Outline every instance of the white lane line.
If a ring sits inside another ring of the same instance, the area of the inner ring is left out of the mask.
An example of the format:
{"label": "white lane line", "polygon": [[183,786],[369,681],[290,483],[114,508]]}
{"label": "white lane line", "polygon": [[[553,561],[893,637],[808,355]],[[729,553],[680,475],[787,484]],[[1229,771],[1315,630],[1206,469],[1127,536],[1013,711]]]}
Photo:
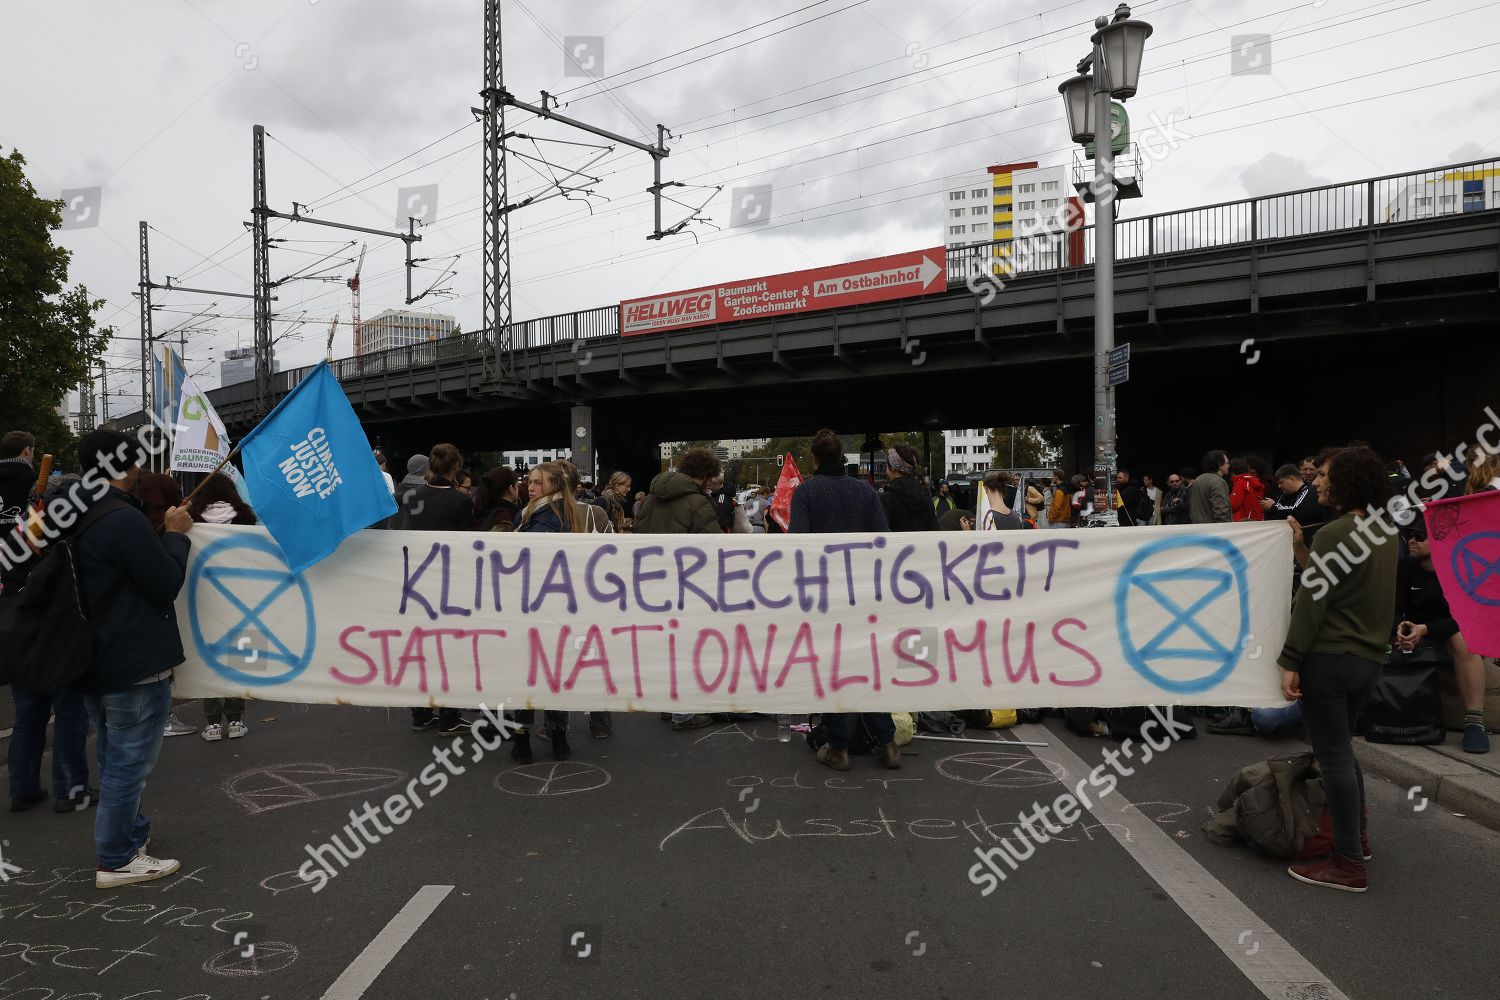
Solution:
{"label": "white lane line", "polygon": [[323,995],[322,1000],[359,1000],[370,986],[454,887],[430,885],[422,887],[351,963]]}
{"label": "white lane line", "polygon": [[[1316,997],[1320,1000],[1350,1000],[1320,971],[1252,911],[1118,790],[1100,798],[1090,795],[1090,810],[1129,854],[1260,991],[1271,1000],[1285,1000],[1292,997]],[[1066,770],[1074,787],[1092,768],[1057,738],[1049,748],[1031,750],[1037,758]],[[1317,891],[1286,879],[1286,891]],[[1015,727],[1018,733],[1032,727]]]}

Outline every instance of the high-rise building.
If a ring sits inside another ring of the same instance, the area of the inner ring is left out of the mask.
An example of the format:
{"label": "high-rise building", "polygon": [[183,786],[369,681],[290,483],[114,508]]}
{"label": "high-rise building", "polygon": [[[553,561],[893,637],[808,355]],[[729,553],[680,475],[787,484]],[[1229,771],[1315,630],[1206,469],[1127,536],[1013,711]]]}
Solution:
{"label": "high-rise building", "polygon": [[[946,177],[942,204],[944,245],[951,251],[980,245],[983,249],[967,253],[983,271],[983,262],[989,262],[996,273],[1003,271],[1002,262],[1010,260],[1009,268],[1018,271],[1049,269],[1059,265],[1064,237],[1026,239],[1044,233],[1054,234],[1081,227],[1082,213],[1078,205],[1072,214],[1067,207],[1075,199],[1067,178],[1068,168],[1064,165],[1041,167],[1034,161],[993,165],[984,172]],[[1019,251],[1007,246],[987,246],[992,243],[1016,240]]]}
{"label": "high-rise building", "polygon": [[503,464],[516,468],[531,468],[537,465],[558,460],[571,460],[571,451],[565,448],[555,449],[534,449],[503,452]]}
{"label": "high-rise building", "polygon": [[1384,221],[1395,222],[1500,208],[1500,170],[1492,166],[1477,166],[1447,171],[1404,186],[1395,199],[1387,206]]}
{"label": "high-rise building", "polygon": [[990,428],[943,430],[944,443],[945,475],[955,476],[984,471],[991,467],[993,457],[989,441]]}
{"label": "high-rise building", "polygon": [[[255,372],[254,349],[249,347],[238,347],[225,350],[220,365],[220,387],[254,380]],[[273,373],[281,371],[281,363],[273,358],[272,365]]]}
{"label": "high-rise building", "polygon": [[440,340],[453,334],[458,326],[455,316],[399,309],[388,309],[361,322],[361,353],[365,354]]}

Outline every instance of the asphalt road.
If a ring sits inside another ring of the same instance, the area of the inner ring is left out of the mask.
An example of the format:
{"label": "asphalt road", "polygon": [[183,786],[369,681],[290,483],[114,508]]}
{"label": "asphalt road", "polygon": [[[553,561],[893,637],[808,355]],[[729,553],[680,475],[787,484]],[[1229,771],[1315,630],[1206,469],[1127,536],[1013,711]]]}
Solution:
{"label": "asphalt road", "polygon": [[[1422,803],[1421,796],[1371,777],[1372,890],[1363,897],[1302,886],[1270,859],[1208,843],[1198,829],[1223,784],[1242,764],[1299,745],[1207,735],[1162,752],[1016,869],[986,898],[969,878],[975,847],[1009,833],[1018,814],[1074,785],[1112,743],[1067,735],[1054,721],[1001,734],[1049,742],[1043,750],[914,742],[896,773],[862,757],[842,776],[817,765],[800,738],[782,745],[766,720],[674,734],[653,715],[617,718],[614,738],[594,742],[576,715],[573,760],[558,764],[540,747],[535,765],[515,767],[505,747],[474,762],[468,745],[444,789],[433,795],[435,736],[410,733],[402,711],[251,703],[249,738],[206,745],[195,736],[168,740],[145,798],[154,822],[152,853],[182,860],[181,876],[105,893],[92,888],[92,814],[0,814],[5,860],[24,869],[0,885],[0,1000],[367,997],[393,1000],[427,996],[521,1000],[556,998],[1008,997],[1406,998],[1495,996],[1493,917],[1500,884],[1499,835]],[[316,892],[295,870],[367,800],[376,804],[413,783],[420,807]],[[185,721],[202,722],[197,706],[182,707]]]}

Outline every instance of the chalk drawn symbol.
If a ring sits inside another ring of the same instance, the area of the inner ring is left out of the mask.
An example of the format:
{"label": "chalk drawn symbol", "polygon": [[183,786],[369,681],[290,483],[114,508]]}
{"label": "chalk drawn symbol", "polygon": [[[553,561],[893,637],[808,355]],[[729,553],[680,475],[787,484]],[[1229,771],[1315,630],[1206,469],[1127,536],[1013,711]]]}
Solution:
{"label": "chalk drawn symbol", "polygon": [[[920,937],[920,932],[916,930],[912,930],[905,936],[905,944],[909,947],[911,946],[913,939]],[[912,950],[911,954],[915,957],[919,957],[926,953],[926,942],[921,942],[918,948]]]}
{"label": "chalk drawn symbol", "polygon": [[[222,539],[207,546],[195,561],[187,582],[189,616],[194,644],[205,663],[223,677],[242,684],[257,686],[283,684],[299,676],[311,662],[316,640],[315,618],[310,588],[303,578],[291,572],[278,546],[268,537],[253,535]],[[259,651],[256,659],[286,665],[287,670],[276,674],[247,673],[234,664],[244,665],[244,646],[238,640],[246,633],[265,637],[268,648]],[[269,625],[266,619],[295,622],[299,615],[305,623],[301,654],[294,652]],[[225,565],[224,555],[237,549],[257,554],[248,561],[273,565]],[[224,619],[234,622],[212,642],[205,637],[204,624],[222,625]],[[300,608],[290,606],[295,596],[284,596],[293,591],[302,598]]]}
{"label": "chalk drawn symbol", "polygon": [[287,942],[273,941],[264,941],[254,943],[251,955],[244,955],[245,948],[238,944],[209,958],[202,966],[202,971],[216,975],[236,978],[265,975],[281,971],[293,964],[300,955],[297,947]]}
{"label": "chalk drawn symbol", "polygon": [[275,895],[298,888],[309,887],[316,884],[316,880],[303,880],[299,873],[300,868],[275,874],[266,877],[259,882],[259,886]]}
{"label": "chalk drawn symbol", "polygon": [[[1250,930],[1245,930],[1240,933],[1237,939],[1239,945],[1244,946],[1248,939],[1254,939],[1254,932]],[[1252,956],[1258,953],[1260,949],[1260,944],[1258,940],[1253,940],[1251,947],[1245,950],[1244,954],[1247,956]]]}
{"label": "chalk drawn symbol", "polygon": [[1464,537],[1454,546],[1451,561],[1453,575],[1465,595],[1477,603],[1492,606],[1500,606],[1500,532],[1479,532]]}
{"label": "chalk drawn symbol", "polygon": [[337,768],[325,763],[300,762],[259,767],[234,776],[224,783],[223,789],[232,802],[244,806],[251,815],[302,804],[368,794],[401,784],[409,775],[399,770],[371,767]]}
{"label": "chalk drawn symbol", "polygon": [[[3,854],[3,850],[0,850],[0,883],[8,882],[11,875],[16,874],[20,874],[25,870],[5,860]],[[0,848],[6,847],[10,847],[10,840],[0,841]]]}
{"label": "chalk drawn symbol", "polygon": [[[1115,590],[1115,609],[1123,656],[1133,669],[1160,688],[1180,695],[1210,690],[1232,672],[1243,655],[1249,632],[1250,611],[1247,561],[1237,545],[1215,536],[1195,535],[1156,541],[1140,548],[1121,571]],[[1152,665],[1164,661],[1208,663],[1211,671],[1201,676],[1167,676]],[[1202,549],[1221,560],[1224,566],[1203,565],[1177,568],[1170,564],[1183,562],[1184,550]],[[1146,643],[1137,645],[1135,634],[1149,621],[1154,629]],[[1224,623],[1232,623],[1234,635],[1227,643],[1217,633]],[[1168,568],[1147,569],[1148,562],[1166,553],[1172,553],[1157,563]],[[1150,600],[1136,599],[1139,618],[1132,619],[1132,598],[1141,593]],[[1174,595],[1191,595],[1185,607]],[[1188,641],[1186,632],[1197,639],[1197,644]],[[1168,620],[1160,624],[1163,610]]]}
{"label": "chalk drawn symbol", "polygon": [[[748,786],[741,789],[738,798],[739,802],[744,803],[746,797],[752,793],[753,787]],[[760,801],[758,795],[749,806],[744,810],[747,815],[756,811]]]}
{"label": "chalk drawn symbol", "polygon": [[602,944],[602,925],[594,924],[573,924],[564,926],[561,953],[563,964],[578,962],[595,962],[599,960]]}
{"label": "chalk drawn symbol", "polygon": [[940,760],[936,766],[937,772],[948,779],[986,787],[1015,788],[1031,788],[1053,783],[1067,777],[1067,771],[1060,765],[1041,760],[1027,752],[1005,751],[975,751],[954,755]]}
{"label": "chalk drawn symbol", "polygon": [[494,787],[509,794],[527,797],[540,797],[570,795],[602,788],[612,780],[611,774],[603,768],[588,763],[569,761],[557,761],[549,763],[539,763],[517,766],[498,774],[494,780]]}

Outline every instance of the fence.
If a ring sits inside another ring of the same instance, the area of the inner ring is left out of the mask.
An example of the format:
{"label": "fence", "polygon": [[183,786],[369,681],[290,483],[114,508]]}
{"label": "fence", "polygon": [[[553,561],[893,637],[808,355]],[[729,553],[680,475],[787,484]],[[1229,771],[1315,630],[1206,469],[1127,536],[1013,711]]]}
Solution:
{"label": "fence", "polygon": [[[1307,189],[1116,221],[1116,259],[1123,261],[1411,222],[1478,211],[1500,210],[1500,159],[1490,159]],[[1091,266],[1094,261],[1094,227],[1057,226],[1011,239],[949,249],[946,254],[949,285],[965,284],[972,274],[1013,275]],[[483,334],[471,334],[333,361],[334,372],[340,380],[482,357],[495,348]],[[618,308],[612,305],[513,323],[512,330],[516,350],[618,335]],[[288,390],[311,371],[310,367],[282,373]]]}

